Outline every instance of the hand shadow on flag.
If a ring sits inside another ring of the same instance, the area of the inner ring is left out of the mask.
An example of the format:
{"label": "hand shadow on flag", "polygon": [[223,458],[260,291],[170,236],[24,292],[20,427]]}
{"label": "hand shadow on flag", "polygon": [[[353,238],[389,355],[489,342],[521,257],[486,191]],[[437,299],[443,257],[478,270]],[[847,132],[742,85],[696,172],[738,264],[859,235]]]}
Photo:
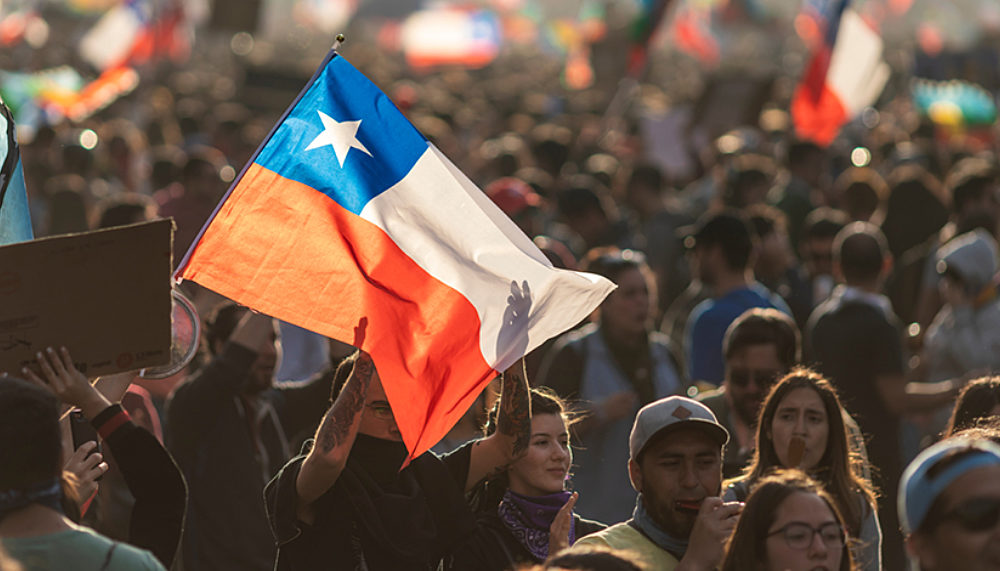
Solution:
{"label": "hand shadow on flag", "polygon": [[527,333],[532,302],[529,284],[525,281],[519,286],[516,280],[512,280],[510,287],[511,294],[507,298],[507,306],[504,311],[503,320],[498,335],[496,347],[496,354],[498,358],[497,368],[503,370],[525,354],[529,342]]}
{"label": "hand shadow on flag", "polygon": [[352,344],[355,347],[359,349],[364,349],[363,345],[366,337],[366,332],[368,324],[368,319],[366,315],[360,318],[358,325],[354,329],[354,340]]}

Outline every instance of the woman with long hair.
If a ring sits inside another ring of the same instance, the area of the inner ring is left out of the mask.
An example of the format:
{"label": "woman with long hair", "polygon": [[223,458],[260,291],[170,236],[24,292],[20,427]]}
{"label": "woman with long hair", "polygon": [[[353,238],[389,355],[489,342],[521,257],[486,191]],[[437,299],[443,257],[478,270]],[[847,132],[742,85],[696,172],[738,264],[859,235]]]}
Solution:
{"label": "woman with long hair", "polygon": [[607,278],[619,286],[604,301],[594,315],[593,322],[559,337],[541,365],[538,384],[552,388],[560,397],[572,402],[575,411],[581,413],[581,420],[572,431],[579,444],[578,467],[574,475],[574,486],[581,494],[579,508],[601,521],[618,522],[629,518],[637,495],[624,468],[629,460],[628,448],[622,445],[628,440],[635,415],[642,406],[658,399],[682,392],[686,387],[669,340],[652,327],[656,288],[652,273],[641,252],[608,247],[590,250],[580,268]]}
{"label": "woman with long hair", "polygon": [[819,568],[828,571],[856,571],[845,531],[845,522],[833,499],[820,483],[798,470],[782,470],[760,480],[749,496],[736,527],[729,540],[720,571],[814,571]]}
{"label": "woman with long hair", "polygon": [[796,368],[772,387],[762,406],[757,426],[757,446],[750,463],[742,476],[725,484],[725,500],[745,500],[759,482],[774,470],[799,468],[824,486],[844,520],[849,536],[858,540],[854,552],[859,568],[867,571],[881,569],[881,530],[878,524],[875,495],[870,482],[865,479],[863,461],[850,448],[841,404],[833,386],[819,374],[805,368]]}
{"label": "woman with long hair", "polygon": [[[568,428],[572,421],[562,401],[548,389],[543,387],[531,389],[532,426],[528,452],[505,470],[489,478],[471,493],[477,524],[475,532],[450,558],[451,568],[457,570],[503,571],[520,564],[541,562],[581,537],[604,528],[604,524],[584,519],[572,512],[578,495],[566,489],[572,463]],[[496,411],[494,407],[485,429],[487,435],[496,430]]]}
{"label": "woman with long hair", "polygon": [[945,438],[949,437],[962,430],[975,427],[979,424],[990,419],[1000,417],[1000,376],[989,376],[972,380],[964,387],[957,398],[953,411],[943,434]]}

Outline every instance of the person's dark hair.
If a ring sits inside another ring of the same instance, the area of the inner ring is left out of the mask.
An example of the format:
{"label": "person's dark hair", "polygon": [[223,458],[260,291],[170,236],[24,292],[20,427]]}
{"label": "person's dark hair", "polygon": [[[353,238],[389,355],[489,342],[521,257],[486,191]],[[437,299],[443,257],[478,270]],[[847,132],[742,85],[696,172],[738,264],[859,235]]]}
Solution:
{"label": "person's dark hair", "polygon": [[62,440],[59,422],[59,402],[53,395],[27,381],[12,377],[0,378],[0,443],[0,491],[23,490],[60,477],[62,472],[61,461]]}
{"label": "person's dark hair", "polygon": [[984,159],[970,157],[960,161],[951,169],[944,185],[952,199],[952,208],[954,212],[961,213],[967,204],[981,200],[984,194],[993,192],[997,189],[998,181],[998,175],[996,167]]}
{"label": "person's dark hair", "polygon": [[647,264],[645,255],[640,251],[628,249],[623,250],[613,246],[591,248],[580,262],[581,270],[599,275],[617,284],[620,276],[629,270],[638,270],[646,281],[651,307],[656,307],[656,287],[655,276]]}
{"label": "person's dark hair", "polygon": [[623,250],[613,246],[594,248],[587,252],[580,264],[583,271],[596,274],[615,282],[621,274],[628,270],[636,269],[642,271],[648,271],[645,255],[639,251],[627,249]]}
{"label": "person's dark hair", "polygon": [[758,239],[763,239],[775,232],[783,234],[787,234],[787,218],[782,211],[772,206],[765,204],[755,204],[746,209],[748,221]]}
{"label": "person's dark hair", "polygon": [[787,372],[800,360],[800,334],[793,320],[781,311],[769,308],[753,308],[744,312],[727,328],[723,341],[723,354],[727,360],[744,348],[755,345],[774,345],[779,359]]}
{"label": "person's dark hair", "polygon": [[191,149],[188,153],[187,159],[181,170],[181,174],[182,180],[186,183],[199,178],[203,176],[211,170],[213,177],[218,177],[220,171],[226,164],[225,156],[218,149],[205,145],[200,145]]}
{"label": "person's dark hair", "polygon": [[886,240],[881,231],[875,225],[865,222],[854,222],[845,227],[835,238],[834,247],[834,258],[839,264],[845,280],[849,285],[870,282],[878,278],[883,268],[888,251]]}
{"label": "person's dark hair", "polygon": [[541,124],[532,129],[530,134],[531,144],[531,152],[537,164],[544,170],[553,176],[558,176],[569,157],[569,153],[572,142],[572,132],[567,128],[552,124]]}
{"label": "person's dark hair", "polygon": [[882,205],[888,195],[888,186],[883,178],[873,168],[849,168],[837,178],[834,185],[836,195],[840,197],[841,206],[852,220],[868,220]]}
{"label": "person's dark hair", "polygon": [[[835,501],[820,483],[799,470],[781,470],[760,480],[748,497],[735,529],[729,539],[720,569],[724,571],[764,571],[768,560],[767,553],[767,540],[768,534],[777,517],[777,512],[783,502],[795,493],[805,493],[817,496],[825,502],[836,520],[846,530],[845,521]],[[852,571],[856,569],[846,536],[842,550],[839,571]]]}
{"label": "person's dark hair", "polygon": [[944,433],[945,438],[951,436],[958,431],[975,426],[982,419],[994,416],[992,410],[1000,404],[1000,376],[990,376],[976,379],[970,382],[963,388],[958,397]]}
{"label": "person's dark hair", "polygon": [[745,195],[748,190],[762,186],[771,186],[775,178],[775,169],[772,161],[769,157],[754,153],[747,153],[736,158],[731,164],[727,174],[722,199],[727,206],[737,208],[744,208],[749,206]]}
{"label": "person's dark hair", "polygon": [[757,239],[745,215],[740,211],[732,209],[725,209],[706,216],[700,224],[695,236],[695,249],[716,246],[720,247],[726,264],[731,270],[738,271],[744,270],[748,267],[756,245]]}
{"label": "person's dark hair", "polygon": [[652,163],[640,163],[633,167],[626,186],[630,188],[637,186],[648,188],[659,194],[663,193],[665,181],[662,170],[656,165]]}
{"label": "person's dark hair", "polygon": [[108,228],[132,224],[149,220],[155,211],[155,203],[147,196],[135,193],[119,194],[104,200],[98,206],[98,220],[95,228]]}
{"label": "person's dark hair", "polygon": [[850,221],[849,216],[843,211],[828,207],[820,207],[811,211],[805,218],[801,232],[801,240],[806,241],[813,239],[817,239],[834,238]]}
{"label": "person's dark hair", "polygon": [[[606,217],[610,218],[608,211],[597,192],[592,188],[582,184],[565,188],[557,193],[557,207],[561,215],[567,218],[572,219],[597,211]],[[577,182],[581,182],[578,177]]]}
{"label": "person's dark hair", "polygon": [[216,355],[216,347],[226,342],[232,334],[247,309],[243,306],[232,302],[224,302],[214,307],[206,321],[204,337],[208,349],[211,355]]}
{"label": "person's dark hair", "polygon": [[186,160],[186,154],[178,147],[170,145],[163,145],[152,149],[152,163],[150,169],[150,181],[154,191],[159,190],[180,179],[182,171],[182,166]]}
{"label": "person's dark hair", "polygon": [[639,571],[643,569],[641,562],[631,552],[594,546],[583,546],[564,552],[549,559],[544,564],[528,568],[529,571],[565,570],[570,571]]}
{"label": "person's dark hair", "polygon": [[790,168],[794,168],[818,157],[821,158],[825,153],[824,149],[811,141],[795,141],[788,145],[785,156],[786,160],[786,166]]}
{"label": "person's dark hair", "polygon": [[[542,414],[553,414],[562,416],[568,426],[573,423],[574,418],[566,404],[553,390],[547,387],[541,386],[530,389],[531,412],[533,417]],[[489,436],[495,432],[500,399],[498,398],[489,412],[486,423],[483,429],[484,436]]]}
{"label": "person's dark hair", "polygon": [[948,222],[948,197],[942,190],[939,181],[923,169],[910,164],[896,169],[889,177],[890,193],[886,202],[881,223],[881,227],[893,256],[898,257],[911,248],[925,241]]}
{"label": "person's dark hair", "polygon": [[534,244],[538,247],[548,260],[552,263],[555,268],[564,269],[575,269],[577,264],[575,257],[566,245],[555,239],[545,235],[537,235],[532,240]]}
{"label": "person's dark hair", "polygon": [[[781,464],[772,439],[772,426],[778,407],[788,394],[797,389],[806,388],[815,391],[823,403],[828,423],[828,435],[826,449],[818,464],[811,472],[811,476],[820,481],[833,498],[840,512],[844,517],[852,537],[858,534],[867,509],[875,505],[875,494],[870,483],[864,478],[862,460],[858,455],[852,452],[848,444],[847,428],[844,422],[842,405],[832,384],[820,375],[808,369],[799,367],[794,369],[774,385],[765,399],[760,411],[756,432],[757,445],[750,462],[740,479],[748,481],[751,491],[769,472],[784,468]],[[858,500],[859,496],[866,501],[867,506],[862,506]]]}
{"label": "person's dark hair", "polygon": [[88,231],[90,227],[91,195],[87,182],[78,175],[67,174],[54,177],[47,180],[45,184],[43,193],[48,202],[47,235],[55,235]]}

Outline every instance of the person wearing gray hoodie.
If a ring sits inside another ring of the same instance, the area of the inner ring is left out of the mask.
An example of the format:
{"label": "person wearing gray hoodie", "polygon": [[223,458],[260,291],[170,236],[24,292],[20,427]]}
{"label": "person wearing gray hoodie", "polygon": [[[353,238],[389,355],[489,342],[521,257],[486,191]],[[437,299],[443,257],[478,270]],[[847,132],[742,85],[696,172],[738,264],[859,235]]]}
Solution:
{"label": "person wearing gray hoodie", "polygon": [[945,304],[935,317],[928,329],[923,350],[923,363],[929,382],[953,379],[1000,370],[1000,298],[997,294],[997,284],[994,279],[998,269],[998,246],[993,237],[981,228],[957,237],[940,249],[937,255],[937,270],[940,276],[939,287]]}

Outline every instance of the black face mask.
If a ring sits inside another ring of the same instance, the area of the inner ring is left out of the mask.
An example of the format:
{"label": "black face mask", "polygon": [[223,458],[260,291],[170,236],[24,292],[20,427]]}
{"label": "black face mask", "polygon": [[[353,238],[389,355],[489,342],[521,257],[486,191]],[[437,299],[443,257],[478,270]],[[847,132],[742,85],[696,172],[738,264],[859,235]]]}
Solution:
{"label": "black face mask", "polygon": [[404,461],[408,455],[408,451],[403,442],[383,439],[358,433],[348,459],[348,465],[359,467],[377,482],[383,484],[395,481]]}

